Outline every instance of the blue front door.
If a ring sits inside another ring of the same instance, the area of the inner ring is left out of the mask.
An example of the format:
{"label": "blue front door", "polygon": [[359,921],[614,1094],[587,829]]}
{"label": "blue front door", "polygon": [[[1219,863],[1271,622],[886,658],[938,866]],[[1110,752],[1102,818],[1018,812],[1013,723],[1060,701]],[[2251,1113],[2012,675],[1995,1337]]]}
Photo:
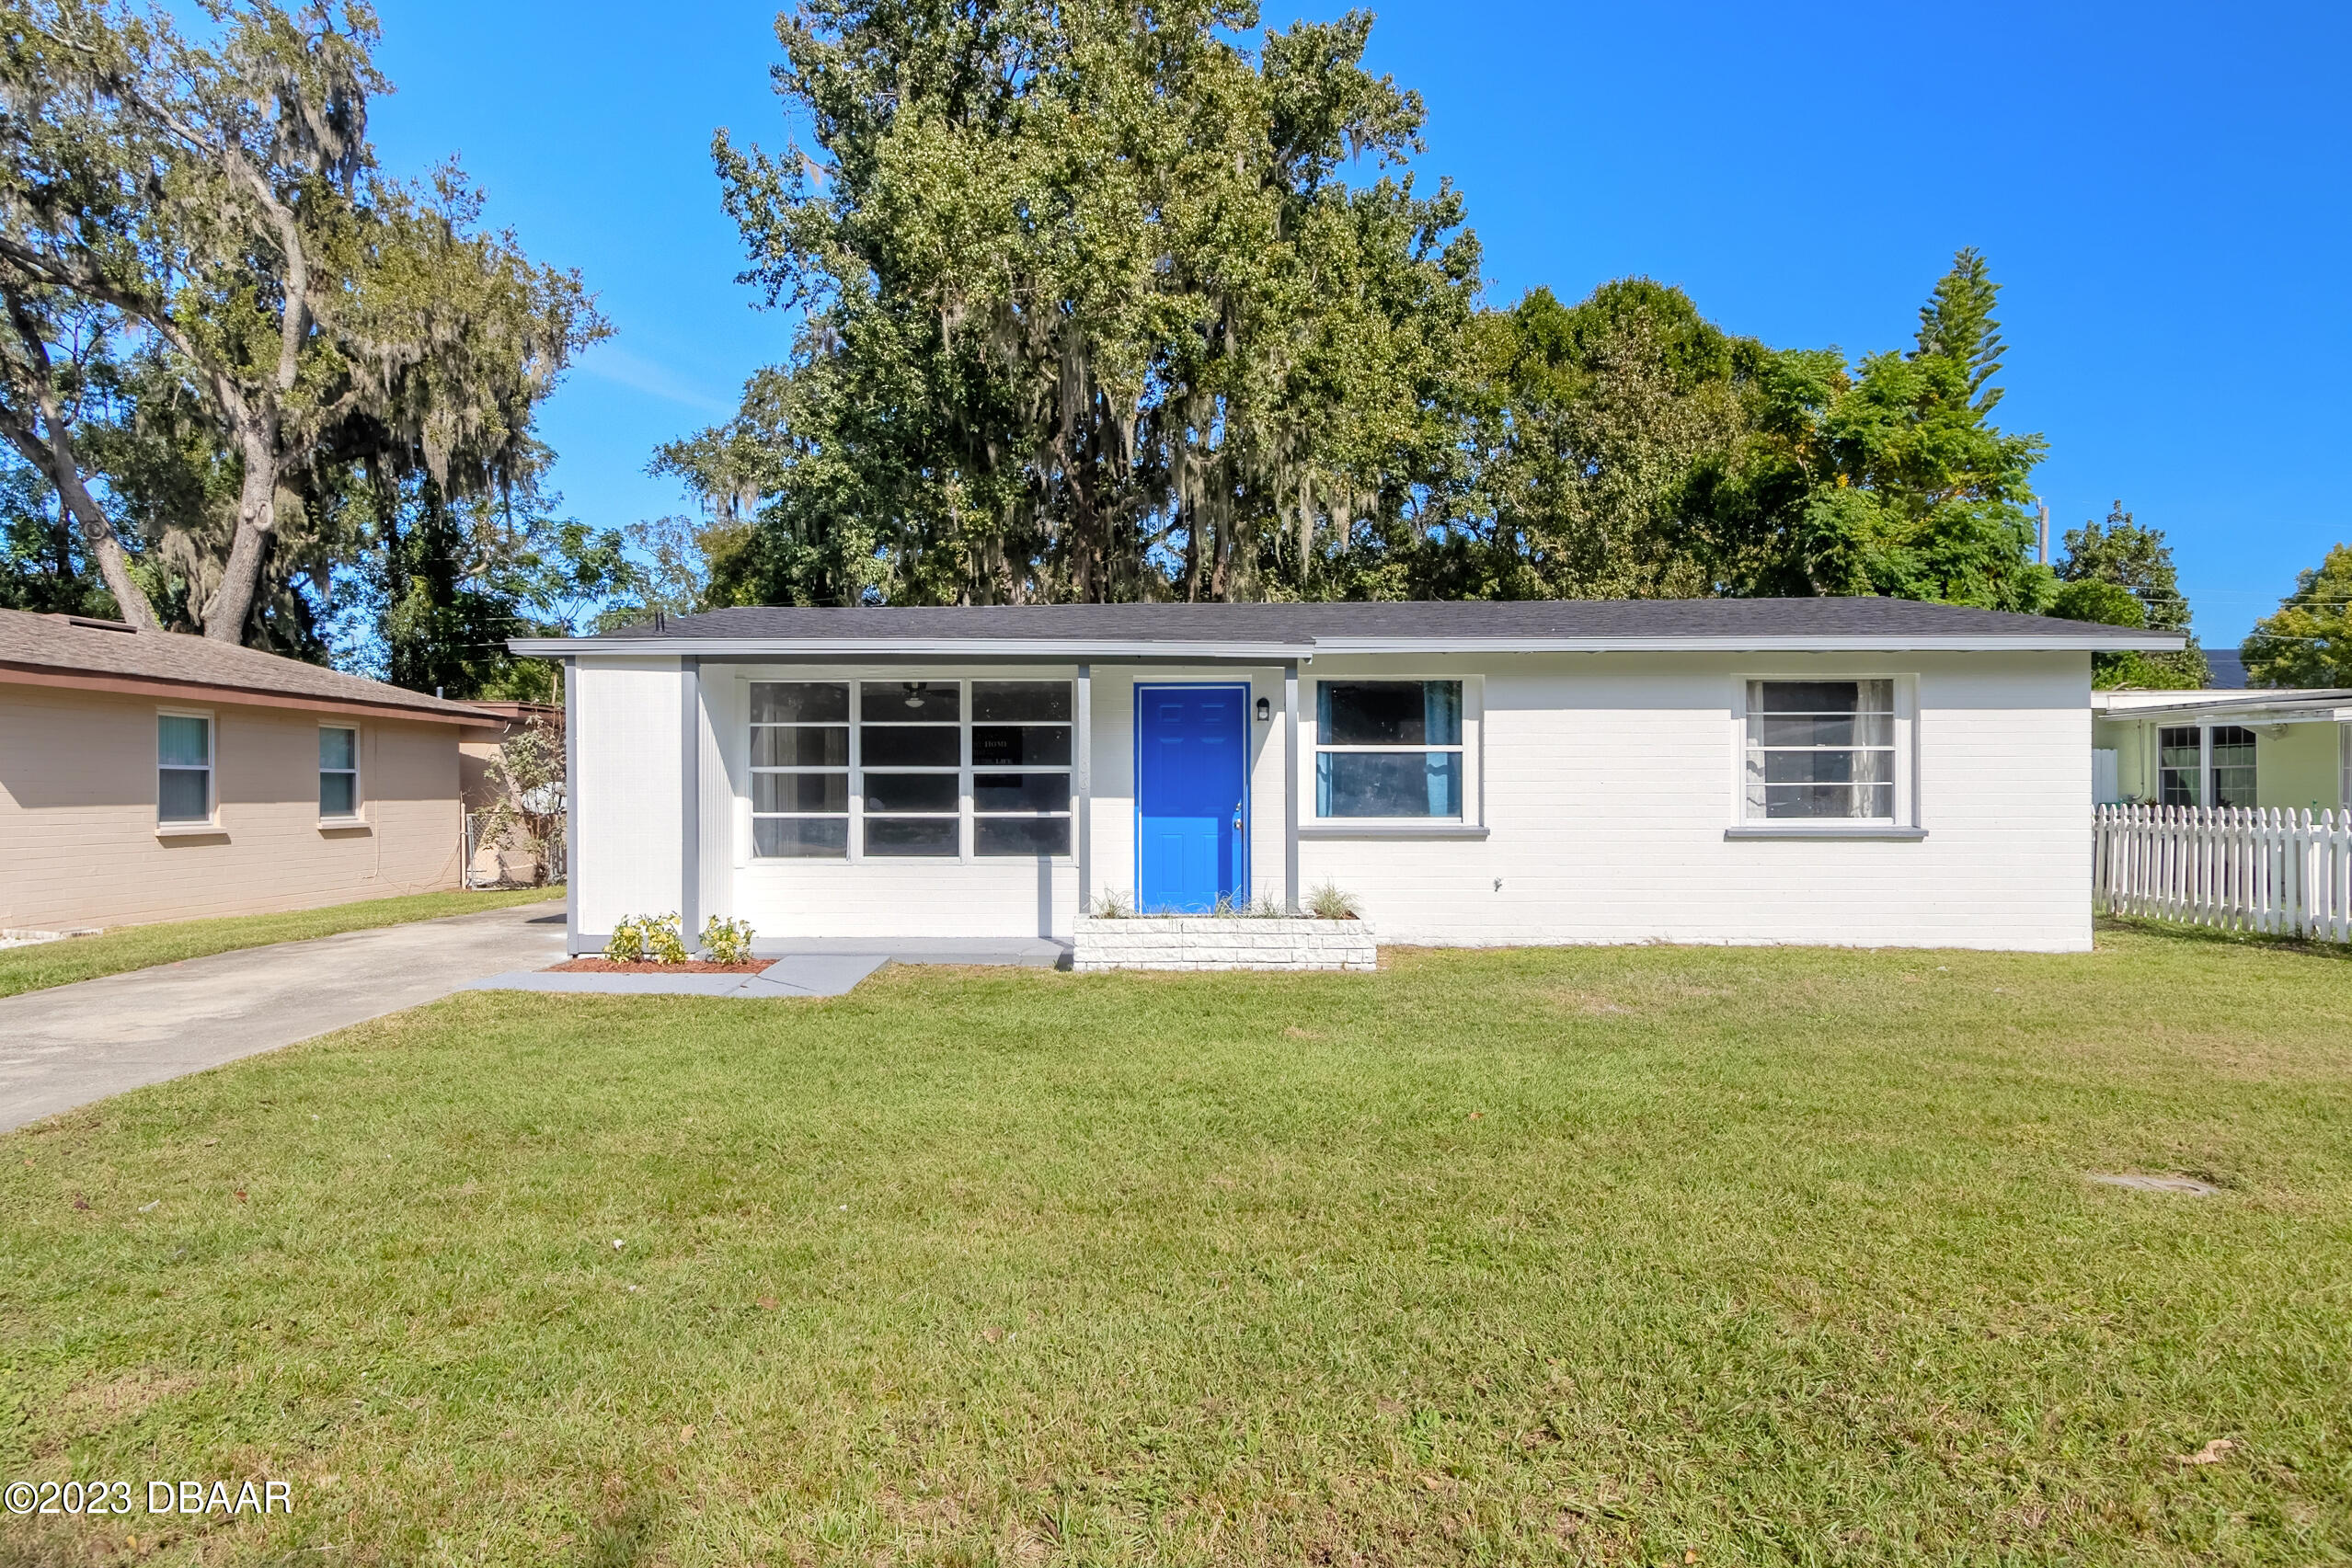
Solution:
{"label": "blue front door", "polygon": [[1137,900],[1140,910],[1207,911],[1222,894],[1240,901],[1246,894],[1247,686],[1152,685],[1136,687],[1138,835]]}

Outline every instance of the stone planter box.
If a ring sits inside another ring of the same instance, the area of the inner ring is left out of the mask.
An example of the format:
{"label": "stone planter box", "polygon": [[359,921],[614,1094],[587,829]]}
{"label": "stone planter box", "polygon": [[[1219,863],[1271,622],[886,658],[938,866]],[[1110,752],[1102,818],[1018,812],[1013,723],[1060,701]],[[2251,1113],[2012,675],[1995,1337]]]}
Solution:
{"label": "stone planter box", "polygon": [[1213,916],[1157,916],[1123,919],[1077,918],[1073,930],[1073,970],[1082,973],[1119,969],[1185,970],[1271,969],[1279,970],[1371,970],[1377,967],[1376,935],[1370,922],[1359,920],[1221,918]]}

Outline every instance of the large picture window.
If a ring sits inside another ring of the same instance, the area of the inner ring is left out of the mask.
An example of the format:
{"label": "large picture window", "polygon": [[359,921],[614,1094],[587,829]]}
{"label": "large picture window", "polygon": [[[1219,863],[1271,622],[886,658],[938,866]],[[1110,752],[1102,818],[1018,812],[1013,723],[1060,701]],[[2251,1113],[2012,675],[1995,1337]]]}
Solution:
{"label": "large picture window", "polygon": [[751,687],[753,853],[758,858],[1001,858],[1069,854],[1073,845],[1073,689],[1069,681],[864,681],[829,682],[754,682]]}
{"label": "large picture window", "polygon": [[1462,818],[1463,812],[1463,683],[1458,681],[1325,681],[1316,685],[1315,816],[1325,818]]}
{"label": "large picture window", "polygon": [[166,714],[158,715],[158,822],[167,824],[208,823],[212,817],[212,725],[209,716]]}
{"label": "large picture window", "polygon": [[1857,819],[1892,822],[1895,816],[1895,759],[1893,681],[1882,679],[1850,681],[1750,681],[1747,687],[1745,816],[1751,820]]}

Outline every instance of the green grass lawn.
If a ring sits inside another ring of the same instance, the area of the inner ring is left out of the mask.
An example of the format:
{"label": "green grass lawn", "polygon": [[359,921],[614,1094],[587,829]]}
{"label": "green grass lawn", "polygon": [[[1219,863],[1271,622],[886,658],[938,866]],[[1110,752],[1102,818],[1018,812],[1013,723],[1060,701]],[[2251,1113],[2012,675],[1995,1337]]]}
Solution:
{"label": "green grass lawn", "polygon": [[557,887],[514,890],[459,890],[373,899],[299,911],[133,926],[98,935],[0,950],[0,997],[227,951],[558,898],[565,890]]}
{"label": "green grass lawn", "polygon": [[[0,1519],[0,1560],[159,1562],[377,1563],[2343,1562],[2352,1538],[2352,964],[2277,946],[2110,929],[2081,957],[1673,948],[1396,954],[1377,976],[1079,976],[1020,970],[888,970],[843,999],[779,1003],[474,994],[75,1113],[0,1143],[0,1477],[286,1479],[299,1512],[263,1523]],[[2092,1185],[2088,1172],[2190,1173],[2222,1190],[2191,1198]]]}

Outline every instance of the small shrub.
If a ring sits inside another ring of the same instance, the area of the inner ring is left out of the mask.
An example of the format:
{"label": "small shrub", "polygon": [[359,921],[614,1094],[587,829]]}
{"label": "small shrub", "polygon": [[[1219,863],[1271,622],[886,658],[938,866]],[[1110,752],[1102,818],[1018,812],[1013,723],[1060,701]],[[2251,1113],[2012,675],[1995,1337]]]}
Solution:
{"label": "small shrub", "polygon": [[646,956],[646,931],[643,923],[635,918],[624,918],[616,922],[602,953],[605,958],[617,962],[641,962]]}
{"label": "small shrub", "polygon": [[644,929],[646,956],[651,961],[661,964],[684,964],[690,956],[683,939],[680,914],[674,913],[646,917],[641,923]]}
{"label": "small shrub", "polygon": [[752,928],[743,920],[728,920],[713,915],[707,920],[701,937],[701,947],[710,962],[724,964],[746,963],[751,960]]}
{"label": "small shrub", "polygon": [[1360,918],[1360,906],[1355,896],[1341,891],[1329,880],[1311,891],[1306,903],[1306,910],[1313,918],[1330,920],[1355,920]]}

